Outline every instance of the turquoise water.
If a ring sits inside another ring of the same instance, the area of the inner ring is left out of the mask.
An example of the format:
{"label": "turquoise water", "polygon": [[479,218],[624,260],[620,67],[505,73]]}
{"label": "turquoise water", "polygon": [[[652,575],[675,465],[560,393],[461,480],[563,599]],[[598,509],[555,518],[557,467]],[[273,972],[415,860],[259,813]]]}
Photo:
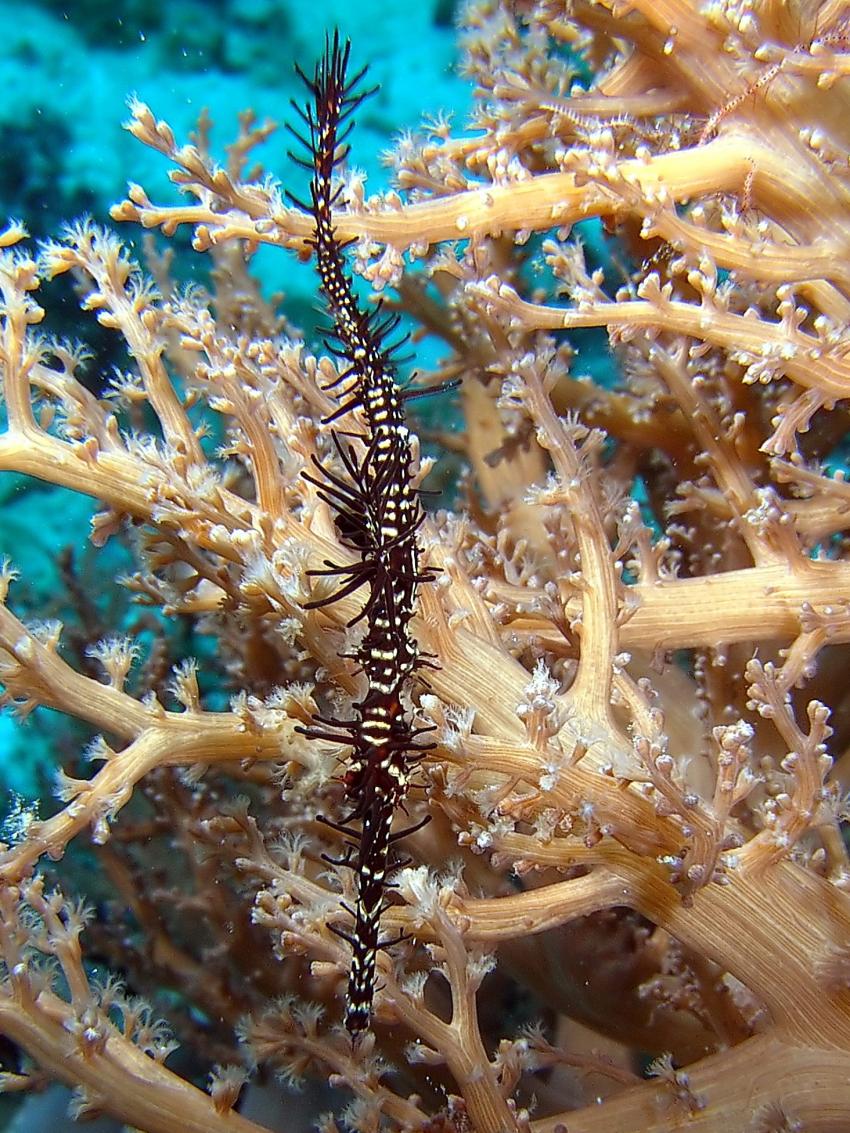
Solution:
{"label": "turquoise water", "polygon": [[[185,140],[205,107],[216,124],[215,137],[222,148],[234,136],[238,111],[252,107],[259,117],[286,121],[291,116],[289,98],[302,95],[293,71],[293,61],[308,67],[319,51],[326,31],[335,27],[353,40],[353,62],[369,65],[371,78],[381,89],[359,118],[356,160],[376,189],[387,185],[378,157],[399,129],[416,127],[424,114],[461,105],[468,99],[465,83],[452,72],[457,50],[452,21],[439,14],[440,4],[306,3],[254,0],[108,3],[77,0],[71,3],[0,3],[2,97],[0,101],[0,147],[4,157],[0,185],[3,211],[23,216],[37,235],[49,235],[57,224],[86,210],[104,214],[109,204],[123,194],[128,180],[138,181],[158,192],[166,189],[165,163],[122,130],[128,96],[137,95]],[[270,141],[263,155],[270,173],[287,181],[287,139],[282,130]]]}

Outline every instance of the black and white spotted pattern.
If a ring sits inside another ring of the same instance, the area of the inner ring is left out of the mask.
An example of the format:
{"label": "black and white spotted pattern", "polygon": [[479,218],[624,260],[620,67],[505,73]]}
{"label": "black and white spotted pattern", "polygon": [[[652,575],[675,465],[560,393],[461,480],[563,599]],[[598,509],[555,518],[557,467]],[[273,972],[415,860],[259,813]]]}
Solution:
{"label": "black and white spotted pattern", "polygon": [[344,543],[361,555],[355,564],[342,566],[330,562],[312,575],[338,578],[338,586],[331,595],[307,604],[317,609],[364,587],[368,594],[355,622],[365,618],[367,628],[354,657],[365,675],[366,691],[351,721],[318,716],[306,734],[344,742],[352,748],[342,776],[350,809],[342,823],[327,823],[347,837],[346,863],[355,871],[358,886],[353,931],[342,934],[352,949],[345,1018],[346,1028],[355,1038],[370,1027],[387,869],[393,819],[406,796],[411,770],[422,751],[403,706],[403,695],[417,667],[423,663],[411,627],[419,584],[431,578],[420,570],[417,533],[423,519],[418,493],[411,485],[411,442],[387,337],[397,321],[360,308],[346,267],[343,247],[335,235],[332,212],[340,192],[333,185],[335,168],[347,152],[342,143],[351,115],[368,92],[355,92],[364,73],[346,79],[350,45],[333,36],[311,80],[299,71],[311,93],[311,102],[299,111],[308,135],[295,134],[306,148],[310,160],[295,157],[312,171],[308,209],[315,219],[312,241],[323,294],[332,323],[330,348],[345,362],[342,377],[335,382],[341,404],[328,421],[333,421],[360,407],[366,427],[353,445],[336,432],[333,441],[346,472],[345,478],[316,463],[317,476],[306,475],[334,511]]}

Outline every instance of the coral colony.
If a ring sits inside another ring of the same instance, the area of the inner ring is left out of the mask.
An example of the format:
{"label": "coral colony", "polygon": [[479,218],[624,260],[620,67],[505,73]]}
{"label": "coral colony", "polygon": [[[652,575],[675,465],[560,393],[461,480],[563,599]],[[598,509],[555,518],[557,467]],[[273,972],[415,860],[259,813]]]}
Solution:
{"label": "coral colony", "polygon": [[[349,47],[331,34],[293,125],[311,188],[301,205],[253,163],[271,128],[246,115],[224,166],[213,159],[206,126],[186,145],[140,101],[127,128],[168,162],[183,197],[160,204],[134,183],[112,218],[169,236],[185,231],[212,263],[210,290],[174,285],[162,254],[141,269],[112,229],[84,221],[37,249],[14,222],[0,234],[0,360],[5,412],[0,467],[97,499],[91,542],[130,547],[138,566],[108,589],[134,596],[136,616],[108,618],[66,563],[68,624],[22,618],[14,561],[0,571],[1,703],[21,717],[47,706],[89,728],[87,744],[57,743],[53,806],[9,808],[0,860],[0,1017],[7,1091],[65,1082],[75,1115],[105,1112],[146,1133],[262,1133],[239,1109],[268,1074],[333,1083],[320,1130],[541,1133],[845,1131],[850,1125],[850,864],[844,839],[850,759],[847,397],[850,381],[850,20],[836,0],[580,0],[509,4],[478,0],[461,14],[463,70],[474,85],[474,115],[466,133],[442,118],[399,140],[391,156],[398,190],[370,199],[346,161],[346,137],[363,90],[347,71]],[[312,355],[260,293],[246,265],[260,245],[316,260],[331,354]],[[70,273],[87,316],[127,346],[127,366],[112,374],[75,344],[51,339],[43,282]],[[457,384],[464,430],[419,426],[437,462],[424,458],[406,415],[412,393]],[[404,387],[390,340],[397,312],[413,321],[413,349],[437,363]],[[423,510],[424,479],[442,475],[442,495]]]}

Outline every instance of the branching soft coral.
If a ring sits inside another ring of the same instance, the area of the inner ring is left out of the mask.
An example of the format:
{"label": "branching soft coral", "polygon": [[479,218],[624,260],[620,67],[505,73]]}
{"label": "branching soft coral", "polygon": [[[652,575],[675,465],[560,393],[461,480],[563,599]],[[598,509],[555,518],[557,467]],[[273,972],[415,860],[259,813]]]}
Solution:
{"label": "branching soft coral", "polygon": [[[128,585],[143,602],[215,636],[229,710],[213,710],[202,664],[177,655],[169,682],[138,682],[135,644],[116,626],[88,644],[99,678],[65,655],[57,623],[26,624],[6,606],[13,570],[0,582],[0,677],[5,705],[22,715],[46,705],[91,725],[96,768],[65,767],[54,817],[26,819],[0,858],[3,952],[0,1027],[49,1072],[82,1089],[84,1106],[104,1107],[144,1130],[257,1129],[234,1112],[245,1068],[268,1064],[290,1078],[319,1072],[355,1094],[344,1120],[353,1129],[512,1131],[846,1129],[850,1123],[850,868],[843,833],[847,791],[848,491],[843,472],[850,288],[848,29],[843,5],[639,0],[504,5],[484,0],[463,12],[464,67],[477,88],[473,130],[457,136],[443,119],[403,139],[393,159],[399,192],[368,201],[355,181],[335,219],[339,237],[356,240],[359,270],[447,351],[425,384],[461,377],[465,433],[428,436],[465,463],[455,507],[430,513],[422,537],[433,584],[423,586],[415,634],[437,663],[409,706],[434,736],[401,826],[434,818],[406,843],[382,926],[395,945],[380,954],[374,1037],[355,1054],[339,1029],[351,887],[337,831],[315,819],[344,813],[335,767],[343,747],[301,733],[316,711],[343,717],[362,689],[350,655],[359,596],[305,611],[327,585],[308,570],[352,557],[304,468],[340,466],[322,419],[334,408],[322,390],[338,371],[291,340],[230,264],[262,243],[303,254],[312,220],[285,204],[273,179],[247,173],[247,156],[269,130],[246,119],[226,170],[215,163],[206,140],[182,146],[148,108],[134,103],[130,132],[170,160],[183,203],[156,203],[137,185],[112,216],[169,234],[190,226],[196,249],[216,257],[215,296],[150,284],[113,233],[85,222],[31,259],[15,225],[1,237],[3,430],[0,466],[96,497],[95,543],[130,532],[141,562]],[[80,382],[83,351],[41,337],[40,280],[73,271],[87,309],[128,344],[131,365],[98,400]],[[94,986],[82,961],[88,937],[149,997],[170,990],[172,1025],[212,1084],[207,1094],[164,1066],[163,1034],[125,993]],[[49,866],[89,830],[113,892],[131,899],[133,932],[113,909],[84,931],[81,907],[44,884],[47,869],[75,888],[70,868]],[[620,377],[613,389],[582,375],[588,332],[603,329]],[[605,1036],[606,1053],[589,1051],[585,1025]]]}

